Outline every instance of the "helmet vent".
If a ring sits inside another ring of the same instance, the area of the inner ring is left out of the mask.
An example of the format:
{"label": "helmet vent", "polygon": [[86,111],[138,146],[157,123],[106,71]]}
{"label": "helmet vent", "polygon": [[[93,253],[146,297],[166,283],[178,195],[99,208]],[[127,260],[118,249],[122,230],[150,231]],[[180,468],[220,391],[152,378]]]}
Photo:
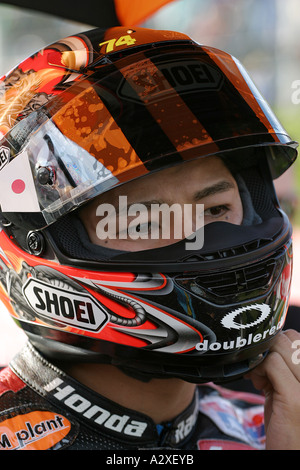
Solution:
{"label": "helmet vent", "polygon": [[201,275],[193,275],[176,278],[176,282],[181,286],[191,291],[197,295],[210,300],[218,304],[223,304],[227,302],[246,300],[248,296],[252,298],[254,291],[257,296],[267,292],[273,284],[274,280],[279,275],[282,264],[282,256],[277,259],[273,259],[253,264],[240,269],[208,273]]}
{"label": "helmet vent", "polygon": [[221,250],[217,250],[213,252],[193,255],[188,256],[180,261],[209,261],[222,259],[245,254],[253,251],[269,244],[271,240],[269,239],[258,239],[248,243],[227,249]]}
{"label": "helmet vent", "polygon": [[221,273],[207,274],[204,276],[198,276],[195,280],[196,285],[207,290],[217,296],[232,295],[233,293],[253,291],[254,289],[268,288],[273,275],[276,264],[275,262],[266,262],[257,264],[238,270],[228,271]]}

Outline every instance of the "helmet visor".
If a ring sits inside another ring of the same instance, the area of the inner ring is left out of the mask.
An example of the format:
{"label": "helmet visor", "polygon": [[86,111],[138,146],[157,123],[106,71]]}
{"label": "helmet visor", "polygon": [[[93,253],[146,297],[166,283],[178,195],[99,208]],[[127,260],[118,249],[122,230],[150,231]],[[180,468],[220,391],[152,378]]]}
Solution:
{"label": "helmet visor", "polygon": [[[201,52],[188,50],[172,50],[168,53],[145,52],[124,58],[105,68],[105,77],[101,68],[79,82],[75,82],[42,112],[34,113],[16,125],[6,140],[17,156],[0,171],[0,181],[3,192],[0,203],[3,213],[30,212],[40,216],[32,218],[32,228],[41,228],[54,222],[62,216],[89,200],[113,187],[160,169],[197,158],[243,148],[266,146],[273,149],[270,153],[270,164],[273,177],[278,176],[287,169],[296,157],[295,146],[270,110],[241,65],[231,56],[215,49],[202,47]],[[25,167],[27,171],[26,187],[31,189],[30,205],[22,195],[22,191],[11,197],[12,179],[22,180],[21,174]],[[25,123],[29,120],[35,123],[29,133]]]}

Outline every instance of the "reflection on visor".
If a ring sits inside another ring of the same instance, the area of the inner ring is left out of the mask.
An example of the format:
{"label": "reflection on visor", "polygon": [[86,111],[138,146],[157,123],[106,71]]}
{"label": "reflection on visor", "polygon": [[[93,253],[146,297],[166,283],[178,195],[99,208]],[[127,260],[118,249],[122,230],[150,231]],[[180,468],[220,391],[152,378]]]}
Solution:
{"label": "reflection on visor", "polygon": [[[51,223],[78,206],[110,188],[171,165],[201,157],[243,149],[236,158],[248,164],[244,149],[265,146],[274,148],[268,157],[273,177],[277,177],[287,169],[296,157],[295,145],[279,123],[240,64],[231,56],[211,48],[201,47],[201,52],[171,49],[163,54],[157,50],[138,53],[118,60],[105,69],[105,77],[101,68],[78,81],[70,82],[69,87],[45,106],[45,112],[32,113],[16,125],[10,134],[16,141],[21,135],[19,148],[15,148],[15,157],[7,166],[23,161],[19,152],[28,159],[33,177],[36,196],[44,220],[35,226],[40,228]],[[0,180],[6,177],[6,169],[0,171]],[[19,212],[26,212],[23,207]]]}
{"label": "reflection on visor", "polygon": [[[116,184],[118,180],[105,166],[86,151],[61,133],[51,120],[47,120],[38,130],[33,132],[28,142],[22,148],[21,139],[18,143],[18,134],[10,135],[11,148],[20,146],[21,150],[16,157],[11,160],[0,173],[0,182],[2,190],[0,200],[2,212],[18,212],[22,213],[31,212],[40,212],[45,222],[41,222],[41,226],[52,223],[66,213]],[[19,134],[22,129],[19,125]]]}
{"label": "reflection on visor", "polygon": [[75,207],[95,196],[99,193],[99,185],[101,185],[101,192],[106,190],[118,182],[118,181],[106,167],[87,152],[62,134],[50,120],[30,139],[30,144],[27,148],[30,163],[35,176],[35,184],[37,195],[45,221],[49,224],[55,221],[61,216]]}

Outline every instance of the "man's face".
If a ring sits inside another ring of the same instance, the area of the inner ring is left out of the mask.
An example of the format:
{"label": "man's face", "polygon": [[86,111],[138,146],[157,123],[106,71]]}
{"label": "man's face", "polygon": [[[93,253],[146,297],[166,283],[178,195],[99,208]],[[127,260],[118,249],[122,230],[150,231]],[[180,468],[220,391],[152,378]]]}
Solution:
{"label": "man's face", "polygon": [[[204,225],[217,221],[224,221],[238,225],[242,223],[243,215],[243,209],[237,183],[221,159],[215,156],[211,156],[195,161],[172,167],[126,184],[97,197],[93,202],[81,210],[80,216],[86,228],[91,241],[96,244],[109,248],[127,251],[137,251],[165,246],[178,241],[178,233],[182,233],[181,239],[185,238],[199,228],[199,216]],[[110,224],[108,213],[104,213],[101,208],[110,207],[106,205],[110,205],[117,210],[109,216],[117,215],[117,222],[114,226],[115,232],[113,237],[109,236],[105,238],[100,235],[99,228]],[[157,212],[158,207],[175,208],[182,216],[180,220],[170,212],[168,234],[167,239],[163,234],[165,220]],[[126,203],[128,208],[140,208],[139,217],[132,215],[134,211],[118,211],[120,207],[120,196]],[[188,234],[185,229],[187,225],[190,229]],[[201,206],[201,211],[196,210]]]}

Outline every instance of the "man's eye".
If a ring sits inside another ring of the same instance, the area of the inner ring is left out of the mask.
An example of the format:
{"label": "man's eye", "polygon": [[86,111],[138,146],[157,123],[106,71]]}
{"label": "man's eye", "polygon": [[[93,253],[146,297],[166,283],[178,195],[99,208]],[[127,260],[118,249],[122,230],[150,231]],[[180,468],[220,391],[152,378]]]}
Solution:
{"label": "man's eye", "polygon": [[[125,238],[133,239],[142,238],[150,238],[148,237],[158,238],[158,237],[160,233],[160,225],[154,222],[148,221],[143,223],[138,223],[132,222],[128,225]],[[119,236],[124,239],[124,232],[119,232]]]}
{"label": "man's eye", "polygon": [[143,223],[131,226],[128,227],[128,234],[135,233],[141,234],[150,233],[151,231],[151,222],[146,222],[148,223]]}
{"label": "man's eye", "polygon": [[219,217],[225,214],[230,209],[225,205],[218,205],[220,206],[215,206],[205,210],[204,213],[205,216],[215,217]]}

